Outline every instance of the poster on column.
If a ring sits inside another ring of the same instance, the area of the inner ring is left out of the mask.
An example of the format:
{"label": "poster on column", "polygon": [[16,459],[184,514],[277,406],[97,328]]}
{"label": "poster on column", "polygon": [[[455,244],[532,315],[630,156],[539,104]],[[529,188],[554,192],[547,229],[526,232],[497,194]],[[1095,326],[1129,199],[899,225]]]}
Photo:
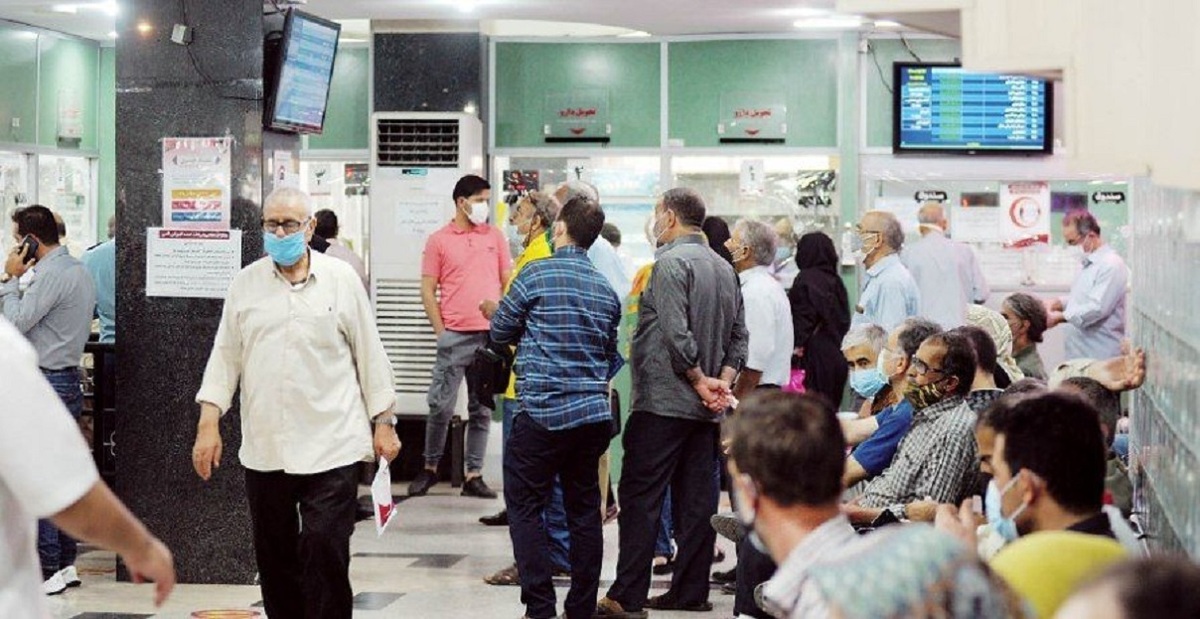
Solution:
{"label": "poster on column", "polygon": [[163,185],[163,227],[174,229],[209,230],[228,230],[230,226],[231,150],[232,138],[163,138],[163,159],[162,163]]}
{"label": "poster on column", "polygon": [[1050,239],[1051,192],[1048,182],[1012,182],[1001,184],[1000,201],[1002,212],[1000,219],[1000,229],[1003,241],[1010,245],[1027,245],[1031,243],[1049,243]]}
{"label": "poster on column", "polygon": [[146,297],[224,298],[234,278],[241,268],[242,246],[242,230],[213,231],[148,228],[147,233],[147,246]]}

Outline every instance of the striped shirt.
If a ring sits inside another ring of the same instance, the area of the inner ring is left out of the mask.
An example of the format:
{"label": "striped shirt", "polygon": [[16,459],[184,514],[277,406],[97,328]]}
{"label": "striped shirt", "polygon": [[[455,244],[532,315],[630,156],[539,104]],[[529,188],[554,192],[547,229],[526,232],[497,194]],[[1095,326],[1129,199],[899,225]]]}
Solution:
{"label": "striped shirt", "polygon": [[548,430],[555,431],[611,420],[607,385],[625,363],[617,350],[618,328],[621,316],[621,304],[611,286],[590,261],[582,248],[569,246],[558,249],[552,257],[528,264],[513,281],[491,321],[491,337],[496,343],[519,344],[514,369],[517,375],[518,411],[529,414],[534,421]]}

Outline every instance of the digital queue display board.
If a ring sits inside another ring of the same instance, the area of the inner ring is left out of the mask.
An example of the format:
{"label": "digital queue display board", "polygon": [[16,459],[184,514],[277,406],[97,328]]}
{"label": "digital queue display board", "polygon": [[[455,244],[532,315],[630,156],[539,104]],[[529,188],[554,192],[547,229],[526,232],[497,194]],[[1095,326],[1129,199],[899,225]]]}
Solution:
{"label": "digital queue display board", "polygon": [[1049,81],[1028,76],[967,71],[955,64],[921,63],[894,63],[894,83],[893,152],[898,153],[925,152],[979,154],[1053,154],[1052,104]]}

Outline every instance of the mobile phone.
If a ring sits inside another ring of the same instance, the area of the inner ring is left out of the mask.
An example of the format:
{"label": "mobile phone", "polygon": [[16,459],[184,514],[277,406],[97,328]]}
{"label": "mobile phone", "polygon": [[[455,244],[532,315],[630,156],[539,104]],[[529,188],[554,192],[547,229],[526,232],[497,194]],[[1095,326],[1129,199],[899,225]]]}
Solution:
{"label": "mobile phone", "polygon": [[23,260],[23,264],[29,264],[36,261],[36,254],[39,248],[39,244],[37,240],[30,235],[26,235],[22,241],[18,249],[18,254],[23,248],[25,252]]}

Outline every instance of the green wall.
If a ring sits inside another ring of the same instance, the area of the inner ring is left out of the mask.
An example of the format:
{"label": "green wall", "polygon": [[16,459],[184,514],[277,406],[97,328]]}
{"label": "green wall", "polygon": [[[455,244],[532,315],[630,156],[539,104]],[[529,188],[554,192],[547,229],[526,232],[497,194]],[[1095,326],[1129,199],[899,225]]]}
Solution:
{"label": "green wall", "polygon": [[[866,144],[870,147],[891,147],[893,126],[892,97],[893,63],[899,61],[916,61],[899,39],[871,39],[871,45],[874,51],[874,62],[870,54],[865,59],[867,115],[866,121]],[[917,39],[907,41],[910,47],[923,62],[949,62],[957,60],[961,55],[961,44],[955,40],[933,39]]]}
{"label": "green wall", "polygon": [[817,40],[760,40],[683,42],[670,44],[668,54],[670,139],[683,141],[685,147],[710,147],[720,145],[717,129],[721,113],[721,94],[731,92],[777,92],[785,97],[788,110],[786,145],[797,147],[837,147],[838,73],[838,41],[831,39]]}
{"label": "green wall", "polygon": [[[28,31],[0,23],[0,83],[6,86],[0,89],[0,142],[33,143],[36,138],[35,133],[37,105],[36,98],[37,66],[37,38]],[[19,127],[13,128],[13,118],[19,121]]]}
{"label": "green wall", "polygon": [[309,137],[307,149],[369,149],[369,48],[364,46],[340,46],[337,54],[323,134]]}
{"label": "green wall", "polygon": [[41,56],[38,115],[39,119],[38,144],[45,146],[59,146],[58,133],[60,102],[64,97],[72,97],[82,113],[83,135],[77,147],[83,149],[97,149],[97,139],[99,46],[95,42],[49,36],[40,36]]}
{"label": "green wall", "polygon": [[106,240],[108,219],[115,211],[116,175],[115,136],[115,48],[111,47],[100,48],[99,107],[97,133],[98,148],[100,152],[98,185],[97,192],[98,197],[96,223],[98,240]]}
{"label": "green wall", "polygon": [[543,133],[545,96],[550,94],[582,89],[606,89],[609,94],[612,130],[610,147],[659,147],[661,134],[660,114],[661,104],[660,44],[656,43],[497,43],[495,53],[495,139],[497,148],[546,146]]}

